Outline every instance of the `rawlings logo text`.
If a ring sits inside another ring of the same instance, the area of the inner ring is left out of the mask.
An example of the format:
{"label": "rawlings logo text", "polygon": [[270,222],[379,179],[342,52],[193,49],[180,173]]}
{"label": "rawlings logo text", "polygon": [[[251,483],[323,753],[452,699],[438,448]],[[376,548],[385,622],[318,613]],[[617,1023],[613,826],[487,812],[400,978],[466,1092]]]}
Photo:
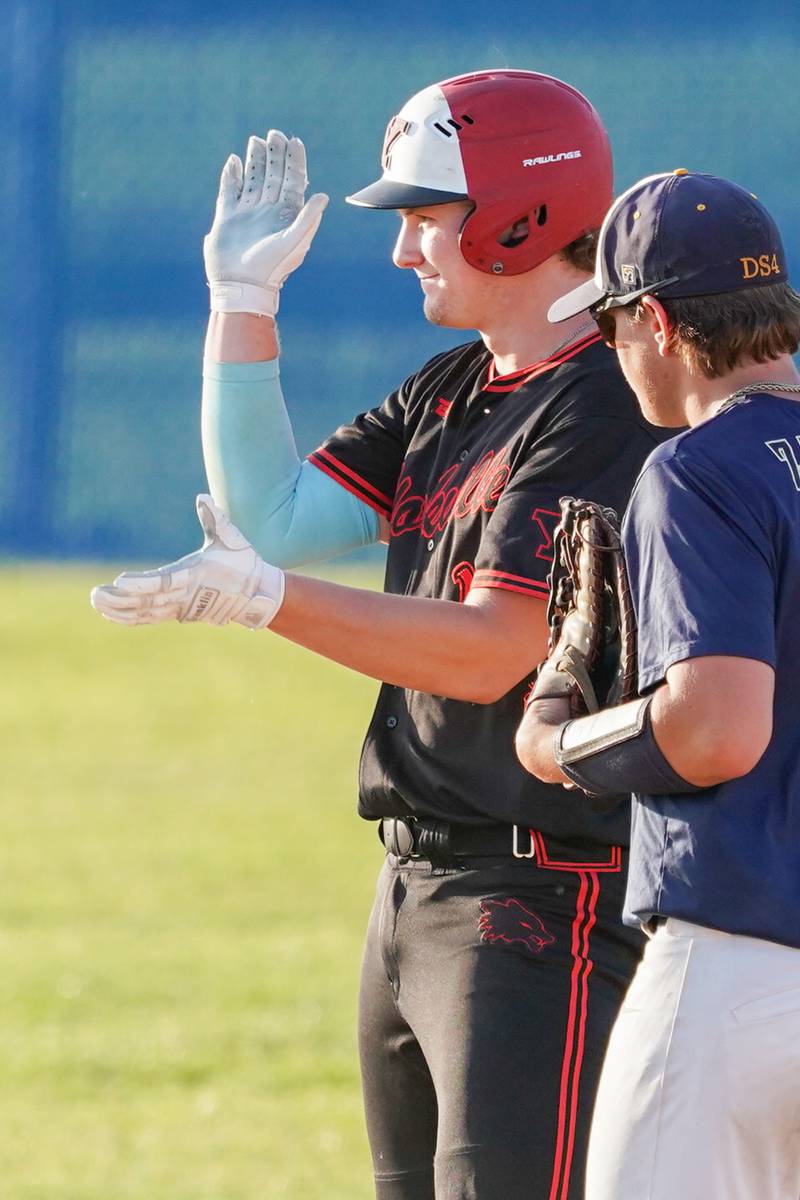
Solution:
{"label": "rawlings logo text", "polygon": [[576,149],[571,151],[533,157],[521,160],[524,167],[530,167],[549,164],[569,160],[578,159],[582,157],[581,151]]}

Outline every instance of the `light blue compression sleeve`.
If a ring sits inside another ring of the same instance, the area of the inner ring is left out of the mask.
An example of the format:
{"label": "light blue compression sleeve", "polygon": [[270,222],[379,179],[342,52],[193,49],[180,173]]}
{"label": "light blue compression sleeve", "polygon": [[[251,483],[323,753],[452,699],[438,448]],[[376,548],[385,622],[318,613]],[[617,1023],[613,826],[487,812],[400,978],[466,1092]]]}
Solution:
{"label": "light blue compression sleeve", "polygon": [[379,541],[378,513],[311,464],[299,459],[280,385],[278,360],[244,364],[203,362],[202,439],[207,478],[212,496],[267,561],[285,568],[326,560],[356,548]]}

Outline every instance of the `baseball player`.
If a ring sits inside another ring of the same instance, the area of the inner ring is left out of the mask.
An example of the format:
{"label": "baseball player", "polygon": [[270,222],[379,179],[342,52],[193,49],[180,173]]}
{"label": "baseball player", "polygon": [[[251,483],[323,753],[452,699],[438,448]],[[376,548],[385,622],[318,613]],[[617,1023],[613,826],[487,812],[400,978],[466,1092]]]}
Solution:
{"label": "baseball player", "polygon": [[[303,144],[276,131],[250,141],[245,162],[232,157],[223,171],[216,217],[205,248],[212,305],[205,372],[203,437],[211,493],[197,502],[206,540],[202,550],[155,572],[124,576],[93,594],[98,610],[128,625],[174,619],[264,627],[383,682],[360,762],[359,813],[376,824],[386,851],[363,960],[359,1034],[367,1122],[379,1200],[578,1200],[595,1085],[607,1036],[645,939],[619,922],[629,820],[627,804],[595,811],[566,801],[561,786],[539,784],[519,766],[512,746],[523,696],[547,643],[546,582],[560,494],[574,489],[623,508],[640,466],[661,437],[643,418],[592,318],[581,313],[555,333],[545,314],[558,295],[589,278],[597,229],[610,201],[612,164],[607,137],[597,114],[582,95],[558,80],[529,71],[485,71],[431,85],[410,99],[386,130],[382,178],[349,198],[359,206],[397,210],[401,224],[393,261],[416,276],[428,320],[481,335],[425,364],[377,406],[338,430],[304,462],[299,463],[279,385],[275,315],[282,282],[309,248],[327,198],[315,195],[303,206],[306,178]],[[380,539],[389,543],[383,595],[293,574],[285,569]]]}
{"label": "baseball player", "polygon": [[551,320],[569,319],[587,309],[596,316],[649,420],[692,427],[655,449],[639,477],[622,530],[639,624],[640,700],[566,722],[563,700],[533,700],[517,736],[521,761],[542,780],[572,782],[593,795],[625,787],[635,793],[634,831],[624,919],[652,935],[614,1029],[602,1074],[589,1154],[587,1200],[795,1200],[800,1193],[800,725],[798,719],[800,560],[800,378],[791,358],[800,343],[800,298],[789,287],[779,230],[756,196],[725,180],[683,170],[644,179],[615,202],[601,230],[596,277],[554,304]]}

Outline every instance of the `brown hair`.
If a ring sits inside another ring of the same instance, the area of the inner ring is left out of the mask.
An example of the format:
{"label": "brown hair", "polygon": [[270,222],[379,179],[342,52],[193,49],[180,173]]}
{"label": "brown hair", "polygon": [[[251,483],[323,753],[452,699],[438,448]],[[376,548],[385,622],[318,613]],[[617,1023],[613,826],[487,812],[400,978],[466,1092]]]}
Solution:
{"label": "brown hair", "polygon": [[590,273],[594,273],[597,244],[600,230],[593,230],[584,234],[563,248],[561,253],[568,263],[577,269]]}
{"label": "brown hair", "polygon": [[[661,302],[671,322],[669,348],[678,353],[691,372],[713,379],[751,362],[762,363],[796,352],[800,343],[800,297],[788,284],[782,283],[751,289],[690,298],[664,298]],[[641,302],[637,302],[631,309],[631,320],[640,321],[645,314]]]}
{"label": "brown hair", "polygon": [[[559,252],[571,266],[589,273],[594,273],[597,243],[599,235],[599,230],[594,230],[583,234],[565,247]],[[529,220],[527,216],[516,222],[498,237],[498,243],[509,248],[520,244],[526,240],[529,234]]]}

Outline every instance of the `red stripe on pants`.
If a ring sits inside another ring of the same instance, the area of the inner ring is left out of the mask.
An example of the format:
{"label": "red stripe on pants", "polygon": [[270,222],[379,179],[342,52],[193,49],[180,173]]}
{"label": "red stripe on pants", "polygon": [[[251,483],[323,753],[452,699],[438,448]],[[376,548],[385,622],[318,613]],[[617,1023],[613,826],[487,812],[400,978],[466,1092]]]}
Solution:
{"label": "red stripe on pants", "polygon": [[577,871],[580,883],[576,906],[576,914],[572,928],[571,951],[573,957],[567,1025],[559,1101],[557,1136],[550,1196],[549,1200],[567,1200],[573,1156],[581,1071],[583,1062],[588,1004],[588,979],[593,966],[589,953],[589,935],[596,921],[596,908],[600,890],[598,873],[591,871]]}

